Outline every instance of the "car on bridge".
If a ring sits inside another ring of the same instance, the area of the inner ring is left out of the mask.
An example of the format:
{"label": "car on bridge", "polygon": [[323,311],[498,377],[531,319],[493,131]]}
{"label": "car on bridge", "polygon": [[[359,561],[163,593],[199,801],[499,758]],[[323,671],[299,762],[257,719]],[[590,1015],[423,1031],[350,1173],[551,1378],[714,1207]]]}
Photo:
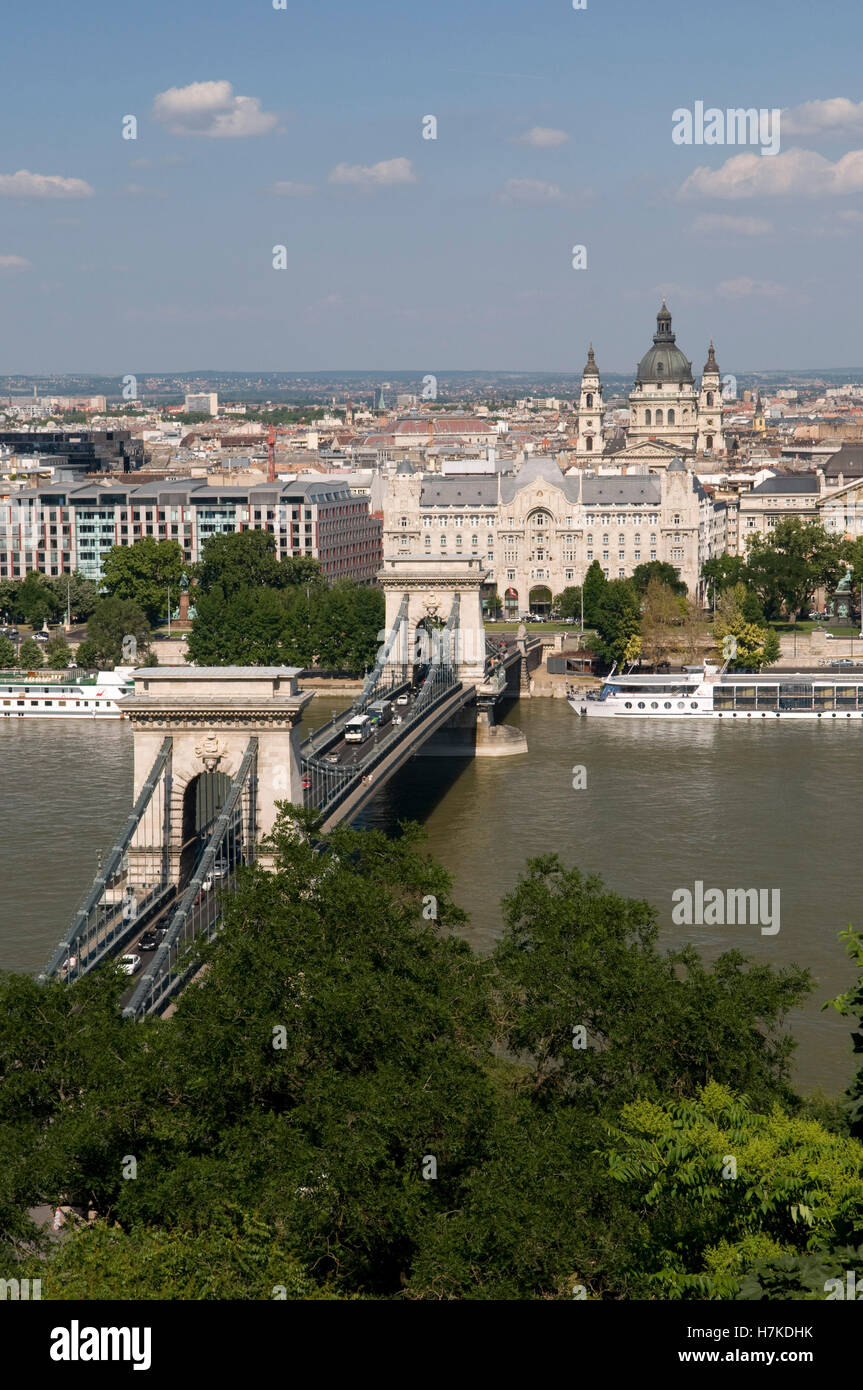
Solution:
{"label": "car on bridge", "polygon": [[140,955],[132,953],[123,955],[119,958],[118,965],[119,969],[126,975],[134,975],[141,966],[142,962]]}
{"label": "car on bridge", "polygon": [[409,693],[405,692],[396,697],[395,705],[402,706],[409,704],[410,697]]}
{"label": "car on bridge", "polygon": [[151,929],[144,933],[138,942],[138,950],[147,952],[156,950],[161,943],[161,938],[159,933]]}

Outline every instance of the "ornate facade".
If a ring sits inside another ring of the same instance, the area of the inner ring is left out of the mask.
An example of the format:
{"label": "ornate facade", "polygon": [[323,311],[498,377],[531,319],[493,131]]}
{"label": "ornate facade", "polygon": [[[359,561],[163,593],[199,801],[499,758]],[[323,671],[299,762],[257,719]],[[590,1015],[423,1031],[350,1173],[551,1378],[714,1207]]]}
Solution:
{"label": "ornate facade", "polygon": [[388,480],[384,504],[384,557],[440,559],[446,555],[480,560],[508,615],[548,610],[553,596],[568,586],[581,583],[590,564],[596,560],[610,579],[628,577],[637,565],[654,560],[671,562],[694,593],[711,533],[711,505],[696,478],[679,459],[657,471],[606,476],[576,469],[565,476],[551,458],[533,457],[514,475],[441,477],[399,473]]}

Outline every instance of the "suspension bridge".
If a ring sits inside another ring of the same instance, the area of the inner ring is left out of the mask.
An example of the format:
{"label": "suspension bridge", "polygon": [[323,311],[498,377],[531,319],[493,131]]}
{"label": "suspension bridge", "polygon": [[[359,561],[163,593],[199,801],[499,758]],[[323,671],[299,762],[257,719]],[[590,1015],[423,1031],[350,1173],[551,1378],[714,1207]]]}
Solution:
{"label": "suspension bridge", "polygon": [[420,562],[391,561],[380,577],[387,600],[386,628],[376,661],[355,701],[300,744],[298,723],[313,694],[298,690],[298,667],[143,668],[135,671],[135,693],[123,702],[134,736],[134,804],[128,819],[41,977],[73,981],[109,960],[119,960],[131,977],[122,1001],[123,1016],[136,1020],[164,1012],[200,964],[194,944],[214,938],[238,867],[256,862],[273,867],[268,839],[283,801],[312,810],[321,833],[356,817],[399,769],[439,734],[457,724],[474,726],[472,751],[524,751],[518,735],[494,725],[496,702],[523,687],[529,663],[539,657],[538,642],[522,641],[512,645],[486,638],[479,599],[483,574],[476,561],[458,559],[429,572]]}

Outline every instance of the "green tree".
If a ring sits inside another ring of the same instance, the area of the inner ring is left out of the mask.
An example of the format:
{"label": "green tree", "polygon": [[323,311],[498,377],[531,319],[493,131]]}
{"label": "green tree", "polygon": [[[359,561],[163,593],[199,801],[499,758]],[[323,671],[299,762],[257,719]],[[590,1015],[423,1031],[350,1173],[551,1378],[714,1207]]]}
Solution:
{"label": "green tree", "polygon": [[741,1281],[751,1265],[816,1249],[828,1251],[859,1241],[863,1220],[863,1144],[827,1131],[816,1121],[790,1115],[776,1104],[766,1115],[754,1111],[745,1097],[716,1082],[709,1082],[695,1099],[658,1102],[643,1099],[624,1106],[608,1158],[610,1175],[626,1187],[643,1212],[643,1235],[637,1257],[643,1272],[641,1297],[688,1298],[733,1298],[739,1293]]}
{"label": "green tree", "polygon": [[143,610],[134,601],[112,596],[100,600],[87,624],[87,642],[79,648],[78,659],[84,664],[95,664],[104,670],[123,664],[141,664],[147,657],[150,638],[150,628]]}
{"label": "green tree", "polygon": [[759,669],[778,660],[781,653],[779,638],[773,629],[760,626],[747,620],[745,609],[748,595],[744,585],[740,584],[724,590],[718,605],[714,622],[714,637],[722,652],[723,659],[728,659],[730,669]]}
{"label": "green tree", "polygon": [[317,585],[323,581],[319,562],[310,556],[286,557],[280,561],[276,554],[275,537],[268,531],[248,530],[243,532],[213,535],[204,542],[201,559],[195,570],[198,593],[208,594],[218,588],[227,600],[244,588],[284,589],[305,585]]}
{"label": "green tree", "polygon": [[15,601],[15,608],[18,617],[34,628],[39,627],[47,620],[54,620],[59,615],[60,609],[57,597],[47,583],[41,572],[33,571],[19,584]]}
{"label": "green tree", "polygon": [[610,661],[622,661],[630,639],[640,634],[641,620],[640,599],[629,580],[614,580],[605,582],[605,587],[595,606],[593,623],[599,635],[602,654]]}
{"label": "green tree", "polygon": [[[825,1006],[834,1007],[842,1016],[852,1017],[856,1015],[858,1020],[858,1030],[852,1033],[853,1052],[858,1055],[863,1054],[863,937],[850,926],[839,935],[846,944],[848,953],[859,971],[856,984]],[[860,1066],[847,1092],[847,1102],[852,1134],[863,1141],[863,1061]]]}
{"label": "green tree", "polygon": [[641,637],[645,658],[654,666],[667,660],[672,648],[676,645],[677,631],[682,619],[680,602],[673,589],[657,575],[649,577],[643,593],[641,607]]}
{"label": "green tree", "polygon": [[684,597],[687,593],[687,586],[680,578],[677,569],[668,562],[650,561],[636,566],[633,571],[631,581],[640,595],[645,595],[652,580],[656,580],[669,587],[674,595]]}
{"label": "green tree", "polygon": [[745,557],[726,553],[712,558],[704,562],[701,571],[702,578],[706,581],[707,600],[712,603],[722,590],[745,581],[746,562]]}
{"label": "green tree", "polygon": [[72,660],[72,650],[64,634],[59,634],[51,637],[45,647],[45,656],[48,667],[52,669],[66,669]]}
{"label": "green tree", "polygon": [[814,591],[821,586],[832,590],[848,569],[848,544],[843,537],[830,535],[821,524],[803,522],[798,516],[780,519],[766,536],[756,536],[749,539],[745,576],[747,585],[755,590],[770,621],[779,618],[784,611],[794,621],[799,611],[810,605]]}
{"label": "green tree", "polygon": [[586,627],[596,627],[599,602],[605,592],[608,582],[598,561],[593,560],[586,573],[583,585],[584,595],[584,615]]}
{"label": "green tree", "polygon": [[10,670],[15,667],[17,660],[17,655],[15,645],[10,639],[4,636],[0,635],[0,670]]}
{"label": "green tree", "polygon": [[44,664],[44,657],[41,645],[32,637],[27,637],[21,643],[19,651],[19,663],[22,669],[40,669]]}
{"label": "green tree", "polygon": [[99,585],[94,581],[85,577],[79,571],[70,575],[46,576],[45,583],[55,595],[59,607],[58,612],[65,614],[68,600],[68,606],[73,621],[84,622],[89,618],[100,598]]}
{"label": "green tree", "polygon": [[758,1104],[793,1098],[788,1086],[788,1069],[793,1043],[781,1022],[811,987],[808,973],[794,966],[778,970],[749,963],[738,951],[727,952],[707,967],[692,947],[665,954],[658,953],[656,912],[646,902],[624,899],[605,890],[600,878],[565,869],[554,854],[531,860],[514,891],[503,900],[505,931],[493,955],[505,1044],[512,1055],[530,1058],[530,1089],[537,1095],[578,1100],[582,1106],[599,1110],[639,1096],[693,1095],[712,1078],[746,1092]]}
{"label": "green tree", "polygon": [[176,601],[184,571],[183,551],[176,540],[157,540],[153,537],[144,537],[130,546],[113,546],[103,562],[104,586],[110,597],[134,603],[152,625],[165,620],[168,612],[169,590],[173,590],[172,601]]}
{"label": "green tree", "polygon": [[566,586],[555,599],[553,607],[557,617],[580,620],[581,610],[581,586]]}

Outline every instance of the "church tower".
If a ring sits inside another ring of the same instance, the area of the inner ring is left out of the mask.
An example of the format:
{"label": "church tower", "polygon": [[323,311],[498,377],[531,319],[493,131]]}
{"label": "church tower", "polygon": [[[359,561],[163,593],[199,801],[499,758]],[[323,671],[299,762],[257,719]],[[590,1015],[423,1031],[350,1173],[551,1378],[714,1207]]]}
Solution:
{"label": "church tower", "polygon": [[601,380],[595,360],[592,342],[589,347],[587,362],[583,372],[578,408],[577,431],[576,462],[583,465],[602,453],[603,448],[602,427],[602,417],[603,409]]}
{"label": "church tower", "polygon": [[753,422],[753,428],[756,433],[763,434],[766,432],[766,423],[761,395],[758,390],[754,411]]}
{"label": "church tower", "polygon": [[704,367],[698,401],[697,412],[698,431],[696,449],[699,454],[708,453],[718,454],[724,452],[724,440],[722,432],[722,415],[721,411],[722,391],[719,366],[716,361],[712,339],[709,346],[708,358]]}

